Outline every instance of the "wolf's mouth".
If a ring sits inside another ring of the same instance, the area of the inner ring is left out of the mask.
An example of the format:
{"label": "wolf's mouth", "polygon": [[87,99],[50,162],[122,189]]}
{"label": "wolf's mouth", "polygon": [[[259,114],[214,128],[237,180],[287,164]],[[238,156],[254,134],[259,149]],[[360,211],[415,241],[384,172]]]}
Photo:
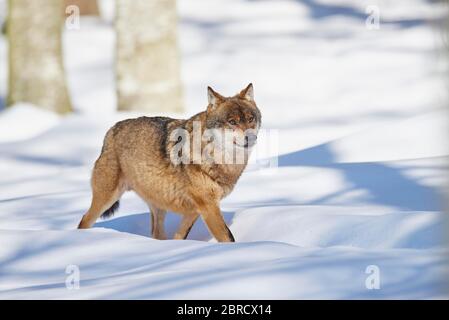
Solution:
{"label": "wolf's mouth", "polygon": [[253,147],[256,143],[255,141],[250,143],[246,142],[244,142],[246,143],[242,145],[238,143],[235,141],[234,140],[234,145],[238,146],[236,147],[245,148],[249,148]]}

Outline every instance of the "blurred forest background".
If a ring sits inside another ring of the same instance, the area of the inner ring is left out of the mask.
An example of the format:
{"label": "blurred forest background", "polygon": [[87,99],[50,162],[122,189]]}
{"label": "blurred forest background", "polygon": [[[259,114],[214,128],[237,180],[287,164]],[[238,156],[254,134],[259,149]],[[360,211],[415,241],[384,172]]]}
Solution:
{"label": "blurred forest background", "polygon": [[[336,103],[344,107],[356,99],[362,105],[375,98],[387,99],[389,89],[401,90],[398,85],[388,85],[384,82],[397,66],[393,60],[389,63],[375,52],[380,45],[386,49],[397,36],[415,33],[416,42],[426,41],[417,29],[424,24],[442,32],[445,22],[445,1],[426,0],[405,11],[404,1],[394,2],[383,0],[368,2],[318,0],[290,1],[232,1],[233,9],[222,11],[222,2],[160,0],[145,1],[103,0],[0,0],[0,22],[8,44],[0,47],[8,58],[5,70],[0,71],[0,108],[22,102],[62,114],[76,110],[94,112],[105,109],[126,111],[182,113],[196,98],[192,99],[191,81],[203,76],[202,86],[213,83],[226,83],[226,89],[231,79],[240,78],[235,88],[255,80],[263,85],[266,102],[279,103],[289,108],[302,104],[305,109],[318,105]],[[351,44],[356,43],[380,58],[365,56],[349,57]],[[345,73],[351,74],[349,86],[339,84],[332,86],[330,80],[338,82]],[[441,45],[433,42],[434,55],[442,56]],[[378,86],[382,81],[381,94],[375,94],[370,88]],[[427,70],[437,67],[442,70],[440,57]],[[313,25],[303,17],[306,11],[317,25]],[[246,15],[242,13],[251,8],[255,10],[253,14]],[[208,12],[209,16],[204,21],[198,18]],[[179,5],[185,18],[179,20]],[[353,28],[349,21],[358,22],[358,28]],[[394,106],[382,111],[375,107],[378,112],[390,112]],[[286,11],[291,9],[290,15],[282,20]],[[447,35],[442,33],[443,43],[447,43]],[[194,87],[203,94],[204,88]],[[98,94],[91,93],[95,85]],[[397,64],[406,64],[401,58]],[[179,31],[183,35],[181,41],[178,36]],[[352,97],[346,97],[350,89]],[[339,50],[340,58],[334,55]],[[379,69],[368,66],[379,65]],[[209,67],[212,62],[214,70]]]}
{"label": "blurred forest background", "polygon": [[[97,0],[9,0],[6,19],[3,29],[9,39],[9,74],[7,106],[19,102],[28,102],[59,113],[69,112],[73,110],[69,92],[67,88],[63,54],[62,33],[64,24],[67,29],[80,29],[80,15],[96,17],[97,21],[103,19]],[[115,54],[116,58],[115,64],[118,110],[140,110],[144,111],[155,110],[178,111],[182,110],[179,56],[177,41],[177,14],[175,0],[129,1],[117,0],[115,4],[116,17],[114,22],[117,41]],[[115,3],[102,1],[103,11],[107,11]]]}

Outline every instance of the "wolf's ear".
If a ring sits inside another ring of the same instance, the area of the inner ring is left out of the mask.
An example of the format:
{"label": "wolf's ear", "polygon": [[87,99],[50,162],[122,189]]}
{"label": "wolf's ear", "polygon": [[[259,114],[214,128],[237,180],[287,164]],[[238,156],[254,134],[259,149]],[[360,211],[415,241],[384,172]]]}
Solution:
{"label": "wolf's ear", "polygon": [[215,107],[218,103],[219,102],[224,100],[224,97],[220,95],[220,94],[216,92],[215,92],[209,85],[207,89],[208,97],[208,102],[210,107]]}
{"label": "wolf's ear", "polygon": [[249,101],[254,101],[254,91],[252,83],[251,82],[248,86],[239,93],[239,97],[243,99],[245,99]]}

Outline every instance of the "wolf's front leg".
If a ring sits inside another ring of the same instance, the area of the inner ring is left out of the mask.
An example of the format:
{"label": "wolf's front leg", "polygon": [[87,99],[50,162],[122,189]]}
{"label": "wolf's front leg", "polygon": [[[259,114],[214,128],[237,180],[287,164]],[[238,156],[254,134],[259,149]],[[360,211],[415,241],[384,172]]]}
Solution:
{"label": "wolf's front leg", "polygon": [[211,205],[204,207],[201,211],[201,215],[209,230],[214,237],[220,242],[236,242],[231,232],[227,226],[221,213],[219,206],[218,205]]}

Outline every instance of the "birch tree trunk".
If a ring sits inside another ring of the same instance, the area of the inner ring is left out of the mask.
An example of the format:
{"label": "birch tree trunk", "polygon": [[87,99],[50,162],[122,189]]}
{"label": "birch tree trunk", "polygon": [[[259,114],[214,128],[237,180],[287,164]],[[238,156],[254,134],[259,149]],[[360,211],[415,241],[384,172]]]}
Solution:
{"label": "birch tree trunk", "polygon": [[148,112],[159,112],[164,111],[175,112],[182,111],[182,92],[181,87],[179,53],[177,43],[177,16],[175,0],[117,0],[116,17],[117,41],[117,63],[116,67],[118,106],[118,110],[134,110]]}
{"label": "birch tree trunk", "polygon": [[9,12],[7,30],[9,45],[9,89],[7,103],[9,105],[19,102],[29,102],[46,109],[62,113],[72,111],[65,79],[62,56],[63,0],[9,0],[8,7]]}

